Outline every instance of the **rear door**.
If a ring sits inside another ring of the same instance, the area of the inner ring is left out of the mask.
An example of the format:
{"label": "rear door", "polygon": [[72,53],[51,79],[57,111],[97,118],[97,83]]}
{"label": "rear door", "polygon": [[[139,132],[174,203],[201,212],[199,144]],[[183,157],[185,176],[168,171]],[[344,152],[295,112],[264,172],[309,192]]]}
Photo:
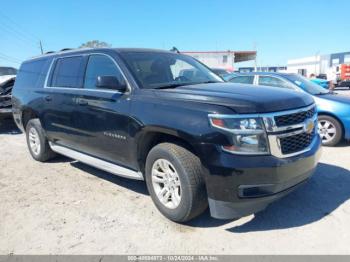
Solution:
{"label": "rear door", "polygon": [[114,59],[108,55],[104,54],[91,54],[88,58],[84,79],[83,89],[77,101],[77,106],[75,110],[77,115],[75,129],[82,134],[80,138],[80,150],[93,156],[124,166],[129,167],[127,163],[129,163],[128,154],[129,150],[128,145],[130,139],[129,132],[130,85],[127,85],[129,90],[125,92],[121,92],[112,89],[96,88],[96,81],[98,76],[113,76],[117,77],[120,83],[127,83],[126,79]]}
{"label": "rear door", "polygon": [[79,96],[81,95],[83,83],[83,75],[87,56],[81,55],[62,57],[54,59],[51,65],[50,75],[46,81],[46,85],[43,90],[44,104],[45,110],[43,110],[42,122],[47,133],[48,139],[58,144],[66,146],[75,149],[79,147],[80,141],[80,137],[85,134],[76,129],[76,122],[79,117],[79,113],[77,104]]}

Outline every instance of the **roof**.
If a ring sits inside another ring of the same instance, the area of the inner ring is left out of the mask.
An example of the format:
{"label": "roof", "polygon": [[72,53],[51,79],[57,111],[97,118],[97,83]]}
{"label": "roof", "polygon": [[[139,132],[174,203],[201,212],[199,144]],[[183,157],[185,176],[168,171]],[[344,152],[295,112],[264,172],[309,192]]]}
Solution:
{"label": "roof", "polygon": [[[149,52],[170,53],[174,53],[171,51],[158,49],[144,48],[79,48],[75,49],[63,49],[60,51],[47,53],[39,56],[34,57],[28,60],[46,57],[55,56],[63,54],[70,54],[90,52],[96,50],[113,50],[119,53],[134,52]],[[234,62],[240,62],[252,60],[256,59],[256,51],[232,51],[229,50],[225,51],[183,51],[179,53],[191,55],[192,54],[209,53],[232,54],[234,55]]]}
{"label": "roof", "polygon": [[78,48],[74,49],[63,49],[59,51],[55,52],[50,52],[40,55],[33,57],[27,60],[33,60],[43,58],[45,57],[56,56],[63,54],[69,54],[84,53],[93,51],[112,50],[118,52],[116,53],[136,52],[149,52],[170,53],[174,53],[174,52],[166,50],[157,49],[145,48]]}

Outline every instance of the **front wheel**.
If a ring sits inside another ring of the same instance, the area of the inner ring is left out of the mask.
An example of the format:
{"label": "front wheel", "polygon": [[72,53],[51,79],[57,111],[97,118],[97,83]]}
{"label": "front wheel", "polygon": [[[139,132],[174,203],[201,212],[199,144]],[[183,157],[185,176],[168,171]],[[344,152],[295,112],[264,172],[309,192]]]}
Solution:
{"label": "front wheel", "polygon": [[188,221],[202,213],[208,207],[205,185],[201,172],[201,163],[198,157],[185,148],[175,144],[169,143],[163,143],[156,146],[149,152],[146,162],[146,181],[149,192],[153,201],[160,212],[166,217],[176,222],[184,222]]}
{"label": "front wheel", "polygon": [[342,138],[343,136],[343,130],[341,124],[334,118],[330,116],[324,115],[320,115],[318,118],[318,130],[322,140],[322,144],[325,146],[334,146],[338,144]]}

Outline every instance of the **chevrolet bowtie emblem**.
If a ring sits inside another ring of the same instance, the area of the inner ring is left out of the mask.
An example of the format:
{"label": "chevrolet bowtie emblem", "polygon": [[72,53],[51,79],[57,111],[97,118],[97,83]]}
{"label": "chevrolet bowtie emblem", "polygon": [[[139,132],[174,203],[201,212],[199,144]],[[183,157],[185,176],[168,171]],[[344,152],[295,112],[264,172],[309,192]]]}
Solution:
{"label": "chevrolet bowtie emblem", "polygon": [[309,134],[312,133],[315,125],[313,120],[311,119],[310,119],[306,121],[304,125],[304,131]]}

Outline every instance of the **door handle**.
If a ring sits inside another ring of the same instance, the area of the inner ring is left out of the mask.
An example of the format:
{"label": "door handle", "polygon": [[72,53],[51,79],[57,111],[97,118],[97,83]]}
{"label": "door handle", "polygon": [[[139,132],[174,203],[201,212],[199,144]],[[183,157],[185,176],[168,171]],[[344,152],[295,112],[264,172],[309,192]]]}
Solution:
{"label": "door handle", "polygon": [[52,101],[52,97],[48,95],[47,96],[46,95],[44,99],[46,99],[44,100],[48,102]]}
{"label": "door handle", "polygon": [[88,105],[88,101],[87,101],[83,99],[78,99],[77,102],[79,105],[84,106]]}

